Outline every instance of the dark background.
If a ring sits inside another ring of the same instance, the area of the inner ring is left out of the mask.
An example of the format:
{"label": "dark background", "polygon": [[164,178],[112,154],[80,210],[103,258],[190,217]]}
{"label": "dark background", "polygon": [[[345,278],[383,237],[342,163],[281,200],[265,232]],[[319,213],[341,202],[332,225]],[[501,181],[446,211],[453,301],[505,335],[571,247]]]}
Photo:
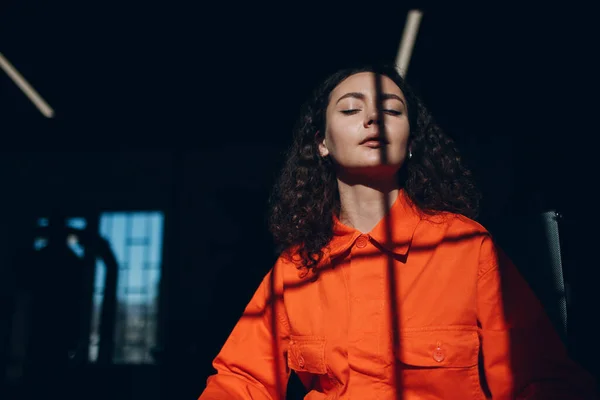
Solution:
{"label": "dark background", "polygon": [[[592,65],[597,39],[591,10],[565,3],[555,8],[512,6],[505,2],[501,8],[434,7],[432,3],[308,5],[304,3],[271,5],[174,2],[152,2],[4,0],[0,5],[0,50],[56,110],[55,119],[45,119],[4,73],[0,73],[0,170],[2,217],[0,233],[0,288],[4,299],[11,299],[12,249],[28,240],[26,230],[37,218],[58,209],[71,216],[92,215],[100,210],[159,210],[165,213],[165,228],[159,335],[162,352],[153,366],[118,365],[91,372],[86,377],[92,391],[101,387],[113,398],[197,398],[211,369],[210,363],[261,279],[276,257],[265,223],[266,201],[290,140],[291,129],[302,103],[318,81],[339,67],[362,61],[394,61],[408,10],[416,5],[425,11],[407,77],[443,128],[456,140],[485,195],[480,221],[506,243],[515,237],[522,219],[548,209],[558,209],[569,223],[561,238],[569,244],[579,303],[574,316],[578,323],[578,358],[596,374],[592,360],[598,357],[595,284],[597,277],[595,206],[597,113],[595,69]],[[4,311],[10,316],[10,300]]]}

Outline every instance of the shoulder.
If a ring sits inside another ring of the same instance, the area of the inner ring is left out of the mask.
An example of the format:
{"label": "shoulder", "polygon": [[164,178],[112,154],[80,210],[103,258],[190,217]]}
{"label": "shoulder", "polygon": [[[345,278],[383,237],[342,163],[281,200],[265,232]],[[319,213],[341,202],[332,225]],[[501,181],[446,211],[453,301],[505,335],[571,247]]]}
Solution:
{"label": "shoulder", "polygon": [[469,234],[484,236],[491,236],[490,232],[480,223],[472,219],[460,214],[449,212],[439,212],[432,215],[424,214],[421,215],[421,222],[425,224],[426,226],[437,227],[450,233]]}
{"label": "shoulder", "polygon": [[288,282],[303,278],[308,274],[308,270],[306,268],[302,268],[302,258],[299,252],[299,246],[294,246],[296,247],[289,248],[284,251],[278,256],[273,269],[276,275],[284,281]]}
{"label": "shoulder", "polygon": [[443,240],[451,242],[456,242],[451,239],[460,239],[460,242],[468,246],[470,250],[476,252],[480,263],[486,263],[497,258],[497,250],[492,235],[484,225],[470,218],[460,214],[448,212],[442,212],[434,215],[426,215],[422,216],[421,223],[430,229],[437,229],[443,231]]}
{"label": "shoulder", "polygon": [[286,253],[285,253],[278,256],[271,268],[264,274],[259,286],[254,295],[253,304],[264,305],[266,301],[274,297],[278,297],[282,296],[286,286],[289,286],[290,278],[294,276],[293,272],[298,270],[296,266]]}
{"label": "shoulder", "polygon": [[449,221],[451,228],[462,231],[467,232],[477,233],[483,236],[491,236],[490,232],[480,223],[476,221],[461,214],[449,213],[452,217]]}
{"label": "shoulder", "polygon": [[480,274],[483,274],[491,269],[500,265],[503,254],[501,250],[497,245],[491,233],[481,224],[465,216],[456,213],[453,222],[455,229],[473,237],[479,250],[479,256]]}

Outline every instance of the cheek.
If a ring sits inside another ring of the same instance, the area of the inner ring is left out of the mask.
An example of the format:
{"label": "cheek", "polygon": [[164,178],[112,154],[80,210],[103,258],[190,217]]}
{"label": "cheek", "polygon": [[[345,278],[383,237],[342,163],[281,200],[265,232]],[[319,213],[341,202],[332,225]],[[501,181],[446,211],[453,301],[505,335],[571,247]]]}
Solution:
{"label": "cheek", "polygon": [[337,132],[333,130],[328,130],[326,136],[326,140],[325,142],[328,150],[331,155],[335,157],[336,156],[338,152],[338,148],[340,147],[339,140],[339,136]]}
{"label": "cheek", "polygon": [[357,129],[353,124],[337,122],[338,123],[332,123],[327,127],[326,136],[326,141],[328,149],[333,153],[343,153],[356,146],[357,138]]}
{"label": "cheek", "polygon": [[408,121],[404,120],[402,121],[395,121],[397,122],[388,126],[389,134],[391,137],[391,139],[402,145],[406,145],[407,142],[410,135],[410,127]]}

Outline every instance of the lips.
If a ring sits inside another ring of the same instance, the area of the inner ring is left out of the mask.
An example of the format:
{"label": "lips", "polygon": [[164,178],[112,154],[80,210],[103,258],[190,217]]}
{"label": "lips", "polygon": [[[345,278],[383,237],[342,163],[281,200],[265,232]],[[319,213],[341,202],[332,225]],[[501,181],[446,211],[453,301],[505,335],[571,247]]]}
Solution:
{"label": "lips", "polygon": [[375,133],[370,135],[363,139],[360,143],[360,145],[377,145],[379,146],[384,145],[389,143],[387,140],[378,133]]}

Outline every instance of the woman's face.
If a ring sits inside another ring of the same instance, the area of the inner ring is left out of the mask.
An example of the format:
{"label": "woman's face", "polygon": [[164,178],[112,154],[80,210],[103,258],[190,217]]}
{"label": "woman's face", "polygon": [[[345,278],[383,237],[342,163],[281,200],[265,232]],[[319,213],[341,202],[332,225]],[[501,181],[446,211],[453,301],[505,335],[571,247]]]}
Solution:
{"label": "woman's face", "polygon": [[331,92],[326,114],[326,126],[325,139],[318,145],[321,156],[330,156],[341,169],[348,173],[367,173],[397,172],[407,156],[407,147],[410,130],[405,98],[399,87],[389,77],[381,75],[382,106],[381,115],[377,113],[375,74],[370,72],[362,72],[350,76],[343,81]]}

